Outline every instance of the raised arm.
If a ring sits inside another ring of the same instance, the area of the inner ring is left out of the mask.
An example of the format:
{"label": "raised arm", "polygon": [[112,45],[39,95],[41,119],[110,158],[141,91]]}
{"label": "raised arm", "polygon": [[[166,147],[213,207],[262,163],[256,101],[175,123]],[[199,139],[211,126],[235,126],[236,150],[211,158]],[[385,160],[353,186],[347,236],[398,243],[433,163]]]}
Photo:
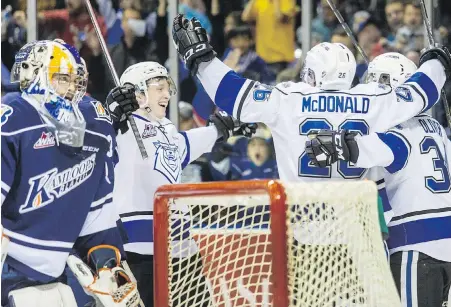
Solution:
{"label": "raised arm", "polygon": [[446,80],[450,78],[451,74],[451,55],[446,47],[436,47],[428,50],[422,54],[420,61],[420,66],[418,70],[402,84],[395,88],[390,95],[381,95],[377,97],[376,102],[380,107],[378,123],[374,127],[375,131],[384,131],[430,109],[439,100],[441,91]]}
{"label": "raised arm", "polygon": [[209,43],[205,30],[196,19],[188,20],[179,14],[174,20],[173,31],[173,39],[179,53],[192,75],[196,75],[207,93],[215,104],[222,109],[239,120],[245,122],[262,122],[268,124],[276,120],[279,107],[280,99],[286,95],[281,89],[264,85],[252,80],[241,77],[216,58],[216,54]]}

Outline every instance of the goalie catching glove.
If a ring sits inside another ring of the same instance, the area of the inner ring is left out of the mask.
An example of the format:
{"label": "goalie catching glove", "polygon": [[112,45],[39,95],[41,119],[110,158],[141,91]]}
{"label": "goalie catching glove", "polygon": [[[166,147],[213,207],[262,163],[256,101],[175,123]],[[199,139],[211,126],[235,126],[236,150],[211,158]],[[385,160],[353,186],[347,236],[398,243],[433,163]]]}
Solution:
{"label": "goalie catching glove", "polygon": [[223,111],[220,111],[215,113],[210,116],[207,122],[207,126],[215,126],[218,132],[218,140],[222,141],[226,141],[229,137],[233,136],[242,135],[246,137],[251,137],[255,133],[257,128],[257,124],[242,123],[237,120]]}
{"label": "goalie catching glove", "polygon": [[306,152],[311,161],[312,164],[319,167],[326,167],[340,160],[350,161],[356,163],[359,154],[359,150],[355,138],[358,134],[358,133],[345,130],[334,131],[330,130],[320,130],[309,133],[308,136],[311,139],[306,142]]}
{"label": "goalie catching glove", "polygon": [[208,62],[215,58],[216,54],[211,45],[209,44],[206,30],[202,27],[200,23],[195,17],[190,20],[186,19],[181,13],[174,18],[172,31],[173,41],[177,50],[186,66],[193,76],[197,73],[199,64],[203,62]]}
{"label": "goalie catching glove", "polygon": [[120,264],[121,255],[118,249],[112,246],[106,245],[100,245],[89,250],[87,258],[87,264],[77,257],[73,255],[69,256],[67,262],[68,266],[71,270],[84,289],[86,293],[94,298],[96,302],[96,306],[113,307],[129,307],[140,306],[141,302],[136,283],[131,272],[126,271]]}

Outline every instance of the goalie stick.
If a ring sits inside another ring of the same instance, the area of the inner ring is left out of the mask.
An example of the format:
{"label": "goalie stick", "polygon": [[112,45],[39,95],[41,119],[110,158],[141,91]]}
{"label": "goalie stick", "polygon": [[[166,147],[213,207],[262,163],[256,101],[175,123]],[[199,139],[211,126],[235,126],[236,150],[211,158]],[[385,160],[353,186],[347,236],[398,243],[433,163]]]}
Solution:
{"label": "goalie stick", "polygon": [[[88,12],[93,24],[96,33],[100,43],[101,48],[105,57],[107,64],[110,70],[114,80],[115,85],[118,86],[120,85],[120,81],[108,50],[106,44],[102,35],[95,15],[90,0],[85,0],[85,4]],[[129,122],[134,135],[143,160],[146,160],[148,157],[146,150],[141,137],[134,119],[132,116],[127,116],[127,119]]]}
{"label": "goalie stick", "polygon": [[[435,41],[433,36],[432,27],[429,20],[424,0],[420,0],[420,4],[423,20],[424,25],[426,32],[427,38],[429,43],[429,47],[435,47]],[[451,118],[450,107],[448,103],[445,90],[444,91],[444,87],[441,92],[442,101],[444,105],[445,112],[448,124],[448,126],[451,130]]]}

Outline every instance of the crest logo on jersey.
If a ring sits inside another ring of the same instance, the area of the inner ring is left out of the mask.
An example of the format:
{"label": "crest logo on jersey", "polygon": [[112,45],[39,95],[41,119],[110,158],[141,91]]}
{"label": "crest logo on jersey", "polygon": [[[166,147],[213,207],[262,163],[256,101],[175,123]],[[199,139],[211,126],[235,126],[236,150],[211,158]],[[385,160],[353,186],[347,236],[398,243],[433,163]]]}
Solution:
{"label": "crest logo on jersey", "polygon": [[35,149],[39,149],[51,147],[55,145],[56,143],[54,135],[50,132],[42,132],[41,136],[36,142],[33,147]]}
{"label": "crest logo on jersey", "polygon": [[54,168],[46,172],[33,177],[29,179],[30,188],[25,203],[18,209],[21,214],[39,209],[53,202],[55,198],[59,198],[73,190],[87,180],[92,174],[95,164],[95,160],[96,154],[92,154],[91,156],[77,164],[58,173],[58,168]]}
{"label": "crest logo on jersey", "polygon": [[158,171],[164,175],[171,183],[177,182],[181,172],[181,165],[180,158],[178,154],[178,147],[173,144],[169,144],[158,141],[153,143],[156,148],[156,155],[154,169]]}
{"label": "crest logo on jersey", "polygon": [[146,123],[144,129],[143,133],[142,134],[142,138],[144,139],[146,138],[155,136],[157,133],[156,127],[149,123]]}
{"label": "crest logo on jersey", "polygon": [[13,113],[13,108],[7,105],[2,105],[1,108],[1,125],[5,124],[8,120],[9,116],[11,116]]}
{"label": "crest logo on jersey", "polygon": [[97,117],[96,119],[99,120],[103,120],[109,122],[107,123],[112,123],[109,113],[104,107],[101,102],[97,101],[91,101],[91,103],[93,106],[95,110]]}
{"label": "crest logo on jersey", "polygon": [[412,102],[413,100],[413,98],[410,89],[407,88],[402,86],[398,86],[395,90],[398,100],[401,99],[407,102]]}

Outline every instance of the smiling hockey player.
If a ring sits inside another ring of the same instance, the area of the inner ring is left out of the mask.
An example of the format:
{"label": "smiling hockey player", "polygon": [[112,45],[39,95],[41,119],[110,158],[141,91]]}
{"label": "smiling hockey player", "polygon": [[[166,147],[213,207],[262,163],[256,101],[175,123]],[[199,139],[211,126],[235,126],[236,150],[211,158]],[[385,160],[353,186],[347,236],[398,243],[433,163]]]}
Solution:
{"label": "smiling hockey player", "polygon": [[[165,117],[170,97],[176,93],[176,88],[166,69],[156,62],[142,62],[131,66],[124,72],[120,79],[121,86],[115,89],[108,95],[107,103],[114,119],[119,123],[122,133],[117,136],[118,150],[120,161],[116,168],[116,184],[114,190],[114,196],[115,202],[120,211],[121,220],[127,232],[128,240],[124,245],[130,267],[138,281],[140,294],[146,306],[153,306],[153,200],[156,189],[160,186],[166,184],[180,183],[183,168],[206,152],[210,152],[217,139],[227,140],[229,136],[243,133],[248,136],[255,132],[256,124],[246,124],[242,125],[225,113],[217,113],[210,117],[211,126],[198,128],[179,133],[173,123]],[[128,128],[126,121],[121,121],[122,107],[122,100],[134,94],[136,88],[136,97],[140,107],[132,115],[135,119],[140,133],[150,158],[143,161],[136,146],[133,133]]]}
{"label": "smiling hockey player", "polygon": [[[8,94],[2,98],[1,128],[1,152],[2,222],[4,233],[10,241],[2,274],[1,300],[2,306],[77,306],[72,291],[65,283],[63,272],[67,262],[89,294],[106,306],[137,306],[139,299],[136,285],[120,265],[120,258],[123,253],[122,243],[116,225],[117,215],[112,200],[115,154],[114,130],[108,115],[97,108],[98,102],[79,103],[85,94],[87,81],[86,68],[76,49],[60,40],[35,42],[25,45],[16,55],[12,75],[13,81],[20,82],[21,93]],[[73,251],[88,264],[72,255]]]}

